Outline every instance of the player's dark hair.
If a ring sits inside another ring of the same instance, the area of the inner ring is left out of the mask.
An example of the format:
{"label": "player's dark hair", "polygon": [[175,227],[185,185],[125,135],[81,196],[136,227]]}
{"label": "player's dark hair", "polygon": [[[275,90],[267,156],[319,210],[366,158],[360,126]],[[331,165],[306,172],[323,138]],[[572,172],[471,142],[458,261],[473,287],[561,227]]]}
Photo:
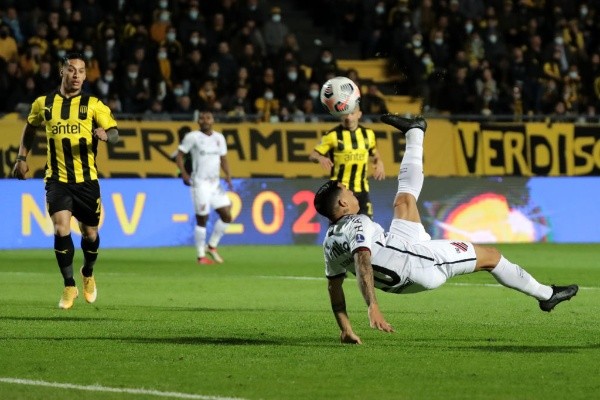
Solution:
{"label": "player's dark hair", "polygon": [[342,189],[338,186],[338,182],[334,180],[329,180],[320,187],[316,192],[313,204],[318,213],[331,220],[333,215],[339,194]]}
{"label": "player's dark hair", "polygon": [[81,53],[68,53],[63,57],[61,58],[61,62],[62,66],[64,66],[69,63],[68,62],[69,60],[73,60],[75,59],[83,61],[85,64],[86,62],[84,55]]}

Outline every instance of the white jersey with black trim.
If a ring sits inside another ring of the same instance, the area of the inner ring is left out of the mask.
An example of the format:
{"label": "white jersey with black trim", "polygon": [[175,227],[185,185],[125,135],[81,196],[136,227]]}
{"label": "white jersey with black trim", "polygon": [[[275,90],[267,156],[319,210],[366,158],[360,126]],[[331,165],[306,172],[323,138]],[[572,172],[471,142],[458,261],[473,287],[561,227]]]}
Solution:
{"label": "white jersey with black trim", "polygon": [[212,134],[208,135],[200,131],[191,131],[186,134],[178,148],[185,154],[190,154],[192,158],[192,180],[219,180],[221,165],[221,157],[226,155],[227,151],[227,145],[224,136],[219,132],[213,131]]}
{"label": "white jersey with black trim", "polygon": [[386,292],[399,293],[412,293],[437,287],[453,276],[474,272],[476,264],[476,254],[472,243],[447,240],[438,240],[422,239],[424,231],[421,224],[399,219],[392,220],[390,232],[385,232],[383,228],[364,215],[346,215],[331,225],[328,229],[323,243],[326,275],[328,279],[345,276],[347,272],[357,275],[353,254],[362,249],[368,249],[371,254],[370,260],[373,271],[374,286]]}
{"label": "white jersey with black trim", "polygon": [[325,273],[328,278],[345,275],[348,270],[355,275],[354,257],[353,256],[355,252],[362,248],[368,249],[371,253],[372,258],[382,247],[376,243],[385,243],[385,234],[384,230],[378,223],[374,222],[366,215],[358,214],[356,215],[346,215],[330,225],[326,233],[323,244],[325,263]]}

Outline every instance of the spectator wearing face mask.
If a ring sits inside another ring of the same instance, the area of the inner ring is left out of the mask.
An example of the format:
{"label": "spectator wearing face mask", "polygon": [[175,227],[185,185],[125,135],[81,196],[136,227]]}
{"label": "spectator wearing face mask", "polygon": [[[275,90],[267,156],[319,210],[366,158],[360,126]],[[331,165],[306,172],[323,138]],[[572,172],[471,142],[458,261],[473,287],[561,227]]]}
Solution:
{"label": "spectator wearing face mask", "polygon": [[186,96],[191,99],[189,95],[189,91],[187,90],[183,81],[174,80],[171,87],[165,87],[166,92],[162,101],[164,109],[169,112],[178,112],[177,108],[181,97]]}
{"label": "spectator wearing face mask", "polygon": [[485,58],[493,64],[498,63],[501,58],[507,55],[507,51],[502,31],[498,27],[498,21],[495,17],[488,19],[488,27],[483,34]]}
{"label": "spectator wearing face mask", "polygon": [[94,84],[99,79],[101,75],[101,71],[99,62],[95,55],[94,49],[92,45],[88,43],[84,45],[83,53],[86,63],[86,84],[89,86]]}
{"label": "spectator wearing face mask", "polygon": [[333,51],[329,48],[323,48],[320,52],[317,58],[313,63],[311,67],[311,75],[310,80],[323,84],[330,77],[336,76],[340,74],[340,70],[334,57]]}
{"label": "spectator wearing face mask", "polygon": [[167,48],[163,45],[158,47],[157,56],[157,61],[158,69],[160,76],[160,80],[164,82],[167,88],[172,88],[172,81],[173,75],[171,62],[168,56]]}
{"label": "spectator wearing face mask", "polygon": [[289,33],[289,29],[286,24],[282,20],[282,15],[280,7],[273,7],[271,10],[271,20],[266,21],[262,29],[262,34],[266,47],[267,57],[273,60],[283,46],[286,35]]}
{"label": "spectator wearing face mask", "polygon": [[279,118],[278,116],[280,108],[280,101],[275,96],[275,91],[271,88],[267,88],[263,94],[263,95],[256,99],[254,104],[258,120],[262,122],[278,122]]}
{"label": "spectator wearing face mask", "polygon": [[[182,43],[184,50],[185,54],[189,54],[191,52],[198,49],[201,53],[205,53],[207,48],[207,42],[204,32],[203,34],[204,29],[195,29],[190,32],[188,36],[178,36],[185,40]],[[184,39],[187,38],[187,40]]]}
{"label": "spectator wearing face mask", "polygon": [[317,82],[311,81],[307,92],[305,96],[312,104],[310,108],[312,109],[312,113],[316,115],[322,116],[328,114],[327,110],[325,108],[322,104],[320,100],[320,89],[321,85]]}
{"label": "spectator wearing face mask", "polygon": [[450,52],[450,48],[444,37],[444,33],[441,29],[436,29],[433,33],[429,51],[432,60],[435,65],[441,67],[448,67],[451,57]]}
{"label": "spectator wearing face mask", "polygon": [[285,95],[286,93],[290,93],[294,94],[295,98],[299,98],[302,94],[307,92],[308,88],[308,83],[304,73],[298,65],[291,63],[286,66],[281,77],[278,80],[278,93]]}
{"label": "spectator wearing face mask", "polygon": [[205,18],[200,11],[199,4],[195,0],[194,2],[190,2],[190,6],[179,19],[177,25],[177,37],[184,39],[191,37],[192,32],[198,32],[198,37],[200,34],[205,35],[205,30],[206,22]]}
{"label": "spectator wearing face mask", "polygon": [[121,48],[116,39],[116,36],[114,28],[107,28],[104,32],[102,41],[97,45],[96,56],[99,62],[101,71],[105,71],[110,68],[111,69],[117,68],[120,58],[121,52]]}
{"label": "spectator wearing face mask", "polygon": [[383,52],[390,45],[389,40],[387,17],[386,1],[380,0],[376,2],[374,7],[370,7],[365,10],[364,21],[361,28],[359,40],[361,59],[375,58],[377,54]]}
{"label": "spectator wearing face mask", "polygon": [[113,70],[109,68],[104,73],[95,83],[94,92],[95,95],[104,102],[107,103],[109,99],[113,97],[118,96],[118,92],[117,88],[118,84],[115,80],[115,75]]}
{"label": "spectator wearing face mask", "polygon": [[162,43],[166,38],[167,33],[167,29],[171,26],[171,15],[170,10],[166,9],[159,8],[153,11],[153,21],[150,27],[150,36],[153,41],[157,43]]}
{"label": "spectator wearing face mask", "polygon": [[167,53],[168,58],[171,63],[175,68],[179,68],[183,61],[183,47],[181,43],[177,37],[177,30],[173,25],[167,28],[165,39],[159,45],[160,47],[164,47]]}
{"label": "spectator wearing face mask", "polygon": [[128,113],[143,113],[147,108],[150,97],[149,82],[141,77],[139,73],[139,66],[134,62],[129,62],[126,67],[126,75],[122,77],[119,86],[120,91],[119,94],[122,104],[123,112]]}

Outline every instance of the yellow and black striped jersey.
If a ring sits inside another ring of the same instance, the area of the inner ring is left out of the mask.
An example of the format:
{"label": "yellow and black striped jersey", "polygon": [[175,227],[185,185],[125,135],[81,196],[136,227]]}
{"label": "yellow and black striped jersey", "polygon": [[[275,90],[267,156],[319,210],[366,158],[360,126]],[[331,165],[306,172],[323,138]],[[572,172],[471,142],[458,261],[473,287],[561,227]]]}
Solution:
{"label": "yellow and black striped jersey", "polygon": [[58,90],[47,95],[38,97],[33,103],[26,122],[35,127],[45,126],[47,142],[47,160],[45,174],[45,180],[51,179],[67,183],[77,183],[98,179],[98,173],[96,165],[96,156],[98,141],[93,135],[94,128],[100,127],[106,129],[117,128],[117,124],[109,108],[96,97],[88,94],[82,94],[69,98],[62,96]]}
{"label": "yellow and black striped jersey", "polygon": [[332,169],[330,179],[339,181],[354,192],[369,192],[368,177],[368,172],[369,156],[372,156],[376,147],[376,140],[374,131],[363,126],[359,125],[357,129],[353,131],[348,130],[339,125],[324,136],[321,141],[314,149],[318,153],[331,159],[334,165]]}

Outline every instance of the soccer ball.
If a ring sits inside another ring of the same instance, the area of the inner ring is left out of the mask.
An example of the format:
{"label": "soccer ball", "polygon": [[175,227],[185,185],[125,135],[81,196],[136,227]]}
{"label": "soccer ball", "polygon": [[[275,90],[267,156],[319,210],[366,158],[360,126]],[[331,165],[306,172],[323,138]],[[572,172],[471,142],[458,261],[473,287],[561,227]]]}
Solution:
{"label": "soccer ball", "polygon": [[337,76],[325,82],[321,88],[320,95],[321,102],[327,111],[332,115],[337,116],[341,116],[349,114],[353,112],[355,108],[359,106],[360,98],[361,97],[359,88],[351,79],[341,76]]}

